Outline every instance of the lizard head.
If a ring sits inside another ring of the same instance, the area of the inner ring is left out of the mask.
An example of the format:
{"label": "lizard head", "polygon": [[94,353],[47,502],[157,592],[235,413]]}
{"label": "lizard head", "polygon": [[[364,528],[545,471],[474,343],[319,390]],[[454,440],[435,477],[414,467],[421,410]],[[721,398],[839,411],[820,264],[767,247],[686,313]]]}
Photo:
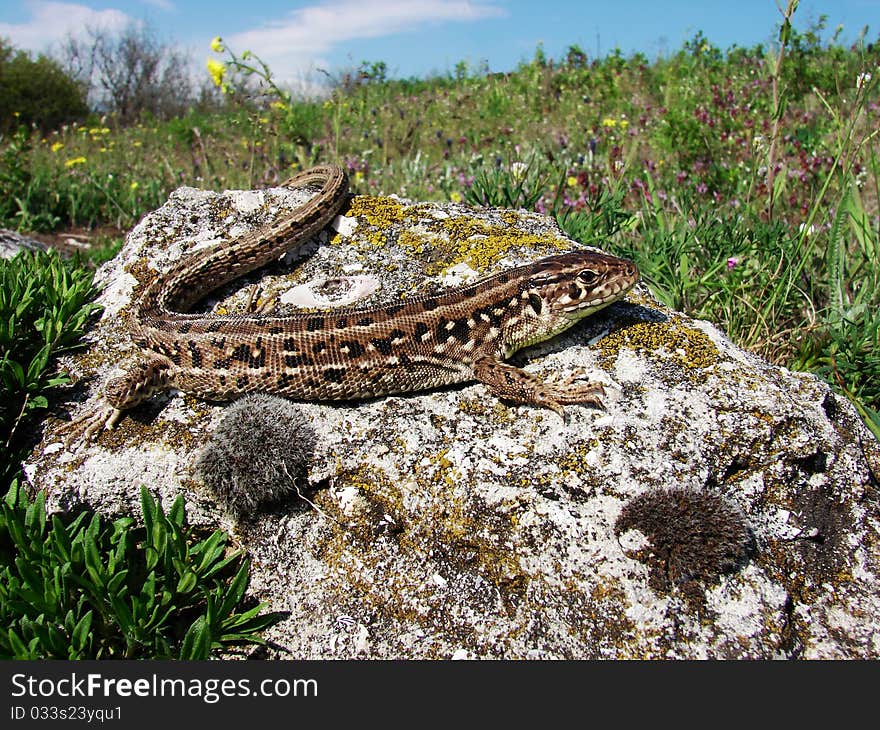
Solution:
{"label": "lizard head", "polygon": [[635,264],[630,261],[592,251],[583,250],[545,258],[525,268],[518,287],[518,297],[521,304],[518,314],[510,318],[504,335],[505,351],[507,357],[520,348],[546,340],[568,329],[579,320],[622,298],[638,281],[639,273]]}
{"label": "lizard head", "polygon": [[627,260],[591,251],[577,251],[543,259],[534,265],[534,272],[524,283],[523,290],[535,315],[570,320],[569,324],[593,313],[624,296],[638,282],[639,274],[636,264]]}

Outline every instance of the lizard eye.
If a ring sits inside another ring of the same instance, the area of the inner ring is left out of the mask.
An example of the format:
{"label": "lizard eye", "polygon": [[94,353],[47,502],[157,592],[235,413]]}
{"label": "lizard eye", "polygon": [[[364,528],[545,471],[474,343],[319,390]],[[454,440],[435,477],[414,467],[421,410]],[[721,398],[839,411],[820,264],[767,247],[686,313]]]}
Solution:
{"label": "lizard eye", "polygon": [[588,286],[594,284],[600,277],[599,273],[593,270],[588,269],[584,269],[578,273],[577,278],[580,282]]}
{"label": "lizard eye", "polygon": [[536,315],[540,315],[542,311],[543,305],[542,299],[535,293],[529,293],[529,302]]}

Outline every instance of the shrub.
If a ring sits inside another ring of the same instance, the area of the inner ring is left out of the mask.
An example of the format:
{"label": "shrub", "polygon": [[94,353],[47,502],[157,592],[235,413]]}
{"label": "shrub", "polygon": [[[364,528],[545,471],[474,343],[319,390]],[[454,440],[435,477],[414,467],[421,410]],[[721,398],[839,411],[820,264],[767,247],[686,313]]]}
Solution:
{"label": "shrub", "polygon": [[216,530],[207,539],[196,541],[193,531],[186,525],[183,498],[178,496],[167,514],[143,486],[141,492],[144,525],[137,528],[128,516],[109,523],[98,515],[84,512],[68,523],[56,514],[47,519],[44,491],[30,503],[21,487],[13,483],[0,508],[0,659],[209,658],[214,650],[240,643],[264,643],[256,634],[279,620],[278,614],[262,614],[265,603],[237,613],[247,585],[249,568],[239,552],[225,557],[227,535]]}
{"label": "shrub", "polygon": [[23,442],[22,426],[48,406],[47,396],[51,388],[69,382],[65,375],[58,373],[52,365],[55,356],[76,346],[92,313],[98,308],[92,301],[95,293],[90,272],[63,262],[55,251],[43,252],[23,252],[11,259],[0,261],[0,458],[0,475],[5,485],[18,468],[14,455]]}
{"label": "shrub", "polygon": [[42,54],[34,60],[27,52],[16,50],[0,38],[0,132],[9,133],[21,125],[36,125],[44,133],[57,128],[64,123],[84,117],[88,111],[83,91],[62,69],[58,63]]}

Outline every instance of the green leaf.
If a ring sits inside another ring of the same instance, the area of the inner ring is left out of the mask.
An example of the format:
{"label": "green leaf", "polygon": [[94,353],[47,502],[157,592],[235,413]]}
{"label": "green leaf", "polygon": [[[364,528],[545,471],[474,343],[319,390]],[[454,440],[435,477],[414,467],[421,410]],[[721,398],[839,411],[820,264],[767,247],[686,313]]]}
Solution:
{"label": "green leaf", "polygon": [[183,640],[180,652],[179,658],[183,660],[201,660],[209,658],[212,642],[210,629],[204,616],[199,616],[192,624],[186,633]]}
{"label": "green leaf", "polygon": [[87,645],[93,617],[93,611],[89,610],[77,623],[71,635],[71,647],[77,654],[83,651]]}
{"label": "green leaf", "polygon": [[197,577],[195,573],[189,570],[180,577],[176,587],[176,592],[184,594],[191,592],[197,583]]}
{"label": "green leaf", "polygon": [[31,654],[21,637],[17,634],[13,628],[8,628],[7,634],[14,659],[31,659],[38,658]]}
{"label": "green leaf", "polygon": [[248,584],[249,572],[249,562],[244,560],[235,576],[231,582],[227,590],[223,600],[218,610],[218,618],[222,621],[226,619],[233,611],[236,605],[240,602],[243,597]]}

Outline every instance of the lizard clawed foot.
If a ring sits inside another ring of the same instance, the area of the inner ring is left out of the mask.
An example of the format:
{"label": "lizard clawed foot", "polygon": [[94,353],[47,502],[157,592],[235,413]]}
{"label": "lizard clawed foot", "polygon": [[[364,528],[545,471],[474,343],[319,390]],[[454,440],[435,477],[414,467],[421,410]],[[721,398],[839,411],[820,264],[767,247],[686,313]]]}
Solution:
{"label": "lizard clawed foot", "polygon": [[63,426],[60,431],[64,436],[63,442],[66,450],[75,451],[77,445],[95,441],[102,430],[109,430],[113,428],[124,412],[112,406],[104,400],[99,405],[88,407],[84,414],[72,420]]}
{"label": "lizard clawed foot", "polygon": [[565,420],[565,415],[563,404],[589,404],[599,408],[604,408],[602,397],[605,393],[603,384],[590,382],[579,384],[575,383],[585,375],[579,372],[565,377],[552,377],[543,381],[535,391],[535,404],[551,409]]}
{"label": "lizard clawed foot", "polygon": [[487,385],[496,396],[517,402],[551,409],[565,420],[564,404],[590,404],[600,408],[604,407],[601,397],[604,393],[604,386],[599,383],[576,383],[586,377],[586,371],[580,369],[565,378],[552,377],[544,380],[521,369],[493,358],[483,358],[474,363],[474,374],[477,379]]}
{"label": "lizard clawed foot", "polygon": [[554,400],[560,403],[590,404],[600,408],[604,408],[602,397],[606,393],[603,384],[596,382],[577,382],[588,378],[588,371],[579,368],[568,375],[564,377],[557,375],[552,376],[544,380],[544,385],[550,392]]}

